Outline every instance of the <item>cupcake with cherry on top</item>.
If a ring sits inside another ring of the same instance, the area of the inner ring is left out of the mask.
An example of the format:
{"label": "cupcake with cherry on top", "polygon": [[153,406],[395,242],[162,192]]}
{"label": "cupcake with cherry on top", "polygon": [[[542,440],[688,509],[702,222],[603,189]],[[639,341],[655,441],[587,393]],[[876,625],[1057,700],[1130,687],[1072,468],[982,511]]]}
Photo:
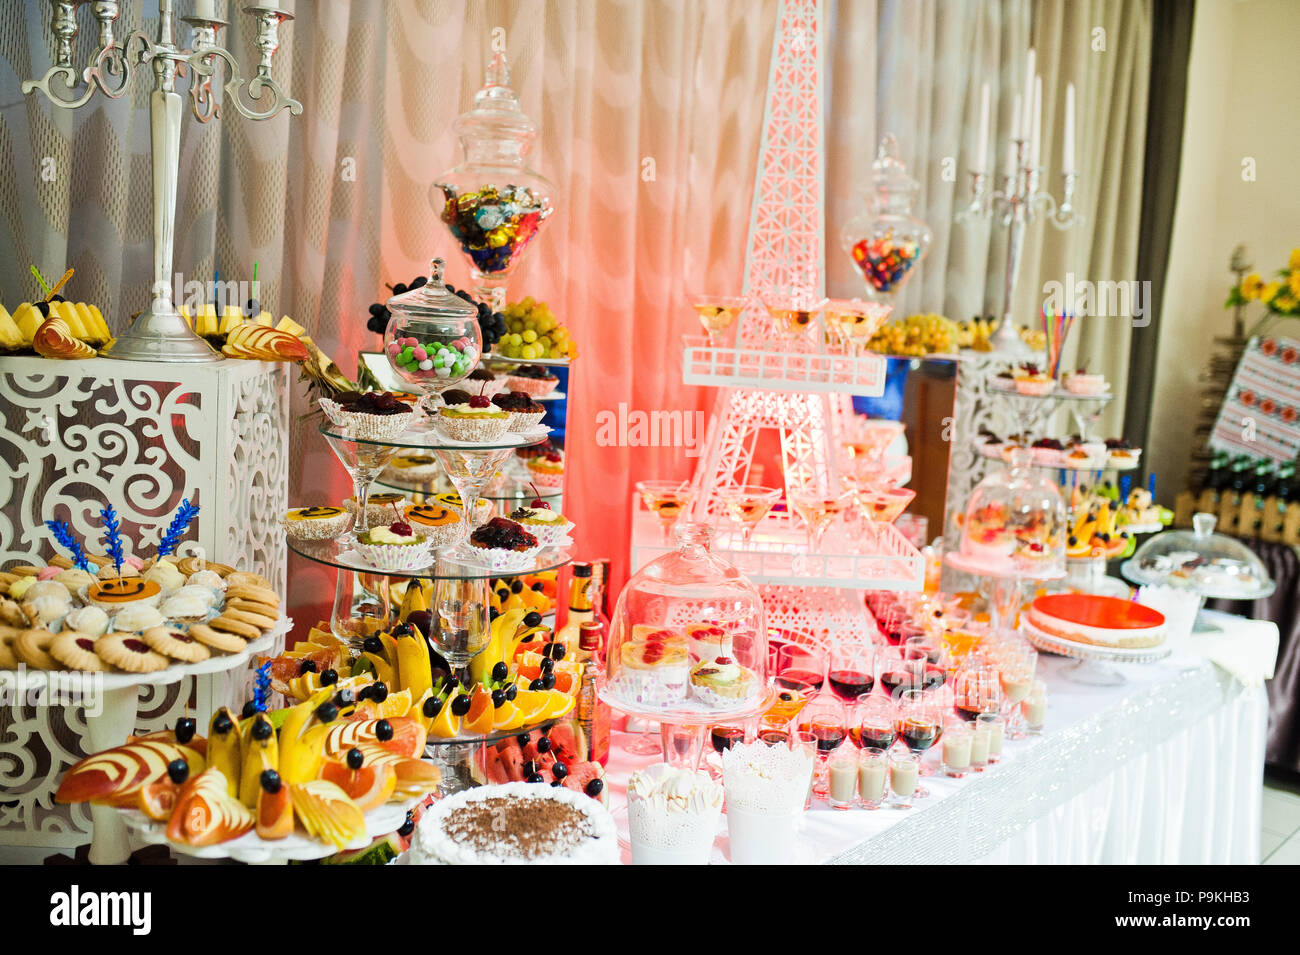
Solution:
{"label": "cupcake with cherry on top", "polygon": [[433,542],[431,537],[417,532],[413,526],[399,516],[390,525],[372,527],[356,537],[356,549],[363,559],[378,570],[393,571],[415,571],[428,565],[432,559]]}
{"label": "cupcake with cherry on top", "polygon": [[498,440],[506,434],[510,425],[510,413],[493,405],[491,399],[484,394],[470,395],[467,401],[451,405],[445,404],[438,411],[437,423],[440,433],[451,442],[480,443]]}
{"label": "cupcake with cherry on top", "polygon": [[[536,497],[529,505],[515,509],[508,517],[535,536],[542,545],[547,546],[557,545],[566,539],[570,531],[575,525],[543,499]],[[535,495],[538,490],[534,487]]]}

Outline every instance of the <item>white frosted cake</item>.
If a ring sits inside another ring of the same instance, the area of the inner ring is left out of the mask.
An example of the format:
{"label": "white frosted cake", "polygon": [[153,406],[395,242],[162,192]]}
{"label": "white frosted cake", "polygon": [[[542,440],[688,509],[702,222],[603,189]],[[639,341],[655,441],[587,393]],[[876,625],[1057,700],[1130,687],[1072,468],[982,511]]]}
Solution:
{"label": "white frosted cake", "polygon": [[464,790],[434,804],[419,823],[409,853],[410,864],[440,865],[613,865],[621,862],[614,818],[600,802],[574,790],[532,783],[514,782]]}
{"label": "white frosted cake", "polygon": [[1166,633],[1165,618],[1158,610],[1127,600],[1094,594],[1054,594],[1036,598],[1031,605],[1028,617],[1033,626],[1047,635],[1074,642],[1111,648],[1134,649],[1153,647],[1164,642]]}

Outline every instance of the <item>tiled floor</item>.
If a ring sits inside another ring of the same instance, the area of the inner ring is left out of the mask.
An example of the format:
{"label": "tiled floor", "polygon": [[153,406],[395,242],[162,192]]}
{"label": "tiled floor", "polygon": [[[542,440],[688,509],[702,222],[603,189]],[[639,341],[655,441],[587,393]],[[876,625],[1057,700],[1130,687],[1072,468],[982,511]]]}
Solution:
{"label": "tiled floor", "polygon": [[1300,785],[1293,781],[1274,778],[1270,775],[1265,782],[1262,811],[1261,862],[1270,865],[1300,865]]}

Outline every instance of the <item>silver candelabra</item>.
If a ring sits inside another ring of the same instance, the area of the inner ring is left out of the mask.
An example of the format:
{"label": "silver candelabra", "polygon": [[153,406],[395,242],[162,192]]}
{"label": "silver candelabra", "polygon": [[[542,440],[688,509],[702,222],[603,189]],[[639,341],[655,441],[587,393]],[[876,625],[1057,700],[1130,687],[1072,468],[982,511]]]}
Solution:
{"label": "silver candelabra", "polygon": [[1059,205],[1049,191],[1037,189],[1042,170],[1030,160],[1029,140],[1015,137],[1011,141],[1015,157],[1014,164],[1003,177],[1003,189],[990,189],[991,173],[971,171],[971,202],[956,215],[956,221],[963,222],[975,219],[993,220],[995,216],[1009,229],[1004,287],[1004,314],[990,342],[996,351],[1019,357],[1030,351],[1020,337],[1012,318],[1012,309],[1026,228],[1041,217],[1059,230],[1069,229],[1082,221],[1082,215],[1076,211],[1073,202],[1079,174],[1073,170],[1062,172],[1063,196]]}
{"label": "silver candelabra", "polygon": [[[153,179],[154,272],[150,307],[104,351],[113,358],[148,361],[203,362],[220,360],[221,356],[199,337],[177,311],[171,295],[182,104],[175,80],[193,71],[188,88],[194,117],[203,124],[221,116],[223,105],[230,104],[246,118],[264,121],[286,107],[294,116],[303,112],[301,103],[287,96],[271,76],[271,62],[279,46],[279,28],[292,14],[272,6],[251,6],[243,9],[257,21],[256,45],[260,57],[254,77],[246,81],[234,56],[216,42],[219,32],[228,22],[216,16],[212,0],[196,0],[196,15],[180,18],[193,30],[193,50],[180,49],[174,41],[173,0],[159,0],[160,17],[156,42],[140,31],[133,31],[119,43],[113,31],[124,1],[92,0],[88,3],[98,26],[98,44],[81,76],[85,88],[79,91],[72,56],[77,31],[76,9],[88,0],[51,0],[54,63],[41,79],[22,82],[24,95],[39,89],[55,106],[72,109],[86,104],[97,91],[116,99],[126,92],[137,69],[148,66],[154,77],[150,100]],[[220,62],[228,75],[220,101],[212,86]]]}

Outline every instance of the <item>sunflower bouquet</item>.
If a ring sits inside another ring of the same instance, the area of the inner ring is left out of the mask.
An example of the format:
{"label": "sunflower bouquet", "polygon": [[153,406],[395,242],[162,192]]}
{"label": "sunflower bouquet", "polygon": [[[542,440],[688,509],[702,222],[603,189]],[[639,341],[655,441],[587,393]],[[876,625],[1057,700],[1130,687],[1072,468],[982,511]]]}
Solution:
{"label": "sunflower bouquet", "polygon": [[1258,334],[1273,317],[1294,317],[1300,314],[1300,248],[1294,248],[1290,254],[1287,267],[1276,272],[1272,281],[1266,281],[1257,273],[1248,274],[1229,290],[1225,308],[1244,306],[1257,301],[1265,306],[1267,313],[1248,334],[1248,338]]}

